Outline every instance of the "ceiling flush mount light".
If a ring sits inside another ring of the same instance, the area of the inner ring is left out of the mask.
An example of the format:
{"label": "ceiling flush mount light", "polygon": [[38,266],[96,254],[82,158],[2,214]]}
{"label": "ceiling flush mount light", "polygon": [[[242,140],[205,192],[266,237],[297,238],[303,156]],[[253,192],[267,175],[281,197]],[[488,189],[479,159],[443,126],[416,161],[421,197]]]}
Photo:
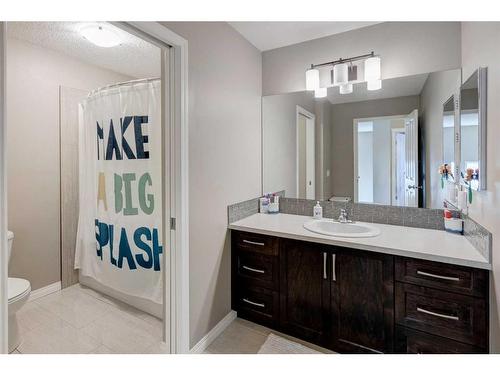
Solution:
{"label": "ceiling flush mount light", "polygon": [[381,81],[379,78],[378,80],[374,80],[370,81],[367,82],[367,90],[372,91],[378,90],[381,89],[382,85]]}
{"label": "ceiling flush mount light", "polygon": [[312,64],[310,69],[306,71],[306,86],[307,90],[314,90],[316,99],[317,98],[326,96],[326,89],[319,88],[319,72],[318,68],[327,67],[334,67],[331,71],[331,84],[334,86],[339,86],[339,92],[342,94],[349,94],[353,92],[353,82],[357,83],[363,81],[358,78],[358,65],[352,63],[356,61],[364,61],[364,79],[367,83],[367,89],[372,91],[380,89],[382,85],[381,80],[381,58],[372,52],[371,53],[348,58],[341,58],[337,60],[319,64]]}
{"label": "ceiling flush mount light", "polygon": [[315,91],[315,93],[314,97],[317,98],[323,98],[327,96],[327,88],[325,87],[318,87]]}
{"label": "ceiling flush mount light", "polygon": [[312,67],[308,70],[306,72],[306,90],[310,91],[318,89],[320,80],[319,77],[319,70]]}
{"label": "ceiling flush mount light", "polygon": [[110,26],[106,24],[94,24],[90,25],[86,25],[80,29],[80,34],[86,39],[92,43],[98,46],[107,48],[119,45],[121,43],[121,39],[116,31]]}

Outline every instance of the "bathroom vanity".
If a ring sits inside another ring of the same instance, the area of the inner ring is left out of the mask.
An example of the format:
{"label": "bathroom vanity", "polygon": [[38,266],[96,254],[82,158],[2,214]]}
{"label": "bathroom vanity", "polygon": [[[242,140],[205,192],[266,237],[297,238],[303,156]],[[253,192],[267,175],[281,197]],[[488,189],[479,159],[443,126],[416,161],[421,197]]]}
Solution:
{"label": "bathroom vanity", "polygon": [[489,342],[488,334],[489,308],[489,271],[491,264],[463,237],[442,231],[380,224],[371,224],[380,230],[380,235],[370,238],[345,238],[328,236],[310,232],[302,226],[312,219],[305,216],[281,214],[275,215],[255,214],[228,225],[232,232],[232,306],[240,317],[341,353],[487,353]]}

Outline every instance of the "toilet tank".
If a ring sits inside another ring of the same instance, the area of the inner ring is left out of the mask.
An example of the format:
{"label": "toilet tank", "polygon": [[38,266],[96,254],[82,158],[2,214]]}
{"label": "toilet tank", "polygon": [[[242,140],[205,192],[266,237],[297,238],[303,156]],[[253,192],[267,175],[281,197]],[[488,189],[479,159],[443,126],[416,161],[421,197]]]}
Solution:
{"label": "toilet tank", "polygon": [[14,236],[13,232],[9,231],[7,236],[8,240],[8,260],[10,260],[10,258],[12,250],[12,245],[14,237]]}

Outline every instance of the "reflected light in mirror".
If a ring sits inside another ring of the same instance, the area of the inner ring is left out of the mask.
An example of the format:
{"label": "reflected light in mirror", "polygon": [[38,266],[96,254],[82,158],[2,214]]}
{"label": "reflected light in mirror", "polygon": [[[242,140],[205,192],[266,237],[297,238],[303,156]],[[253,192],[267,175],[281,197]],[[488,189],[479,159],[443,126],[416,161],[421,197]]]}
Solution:
{"label": "reflected light in mirror", "polygon": [[347,83],[339,86],[339,90],[340,94],[349,94],[353,92],[353,84],[349,83]]}
{"label": "reflected light in mirror", "polygon": [[381,81],[379,78],[378,80],[374,80],[370,81],[367,82],[367,90],[372,91],[378,90],[381,89],[382,85]]}
{"label": "reflected light in mirror", "polygon": [[323,87],[318,87],[315,91],[314,97],[317,98],[323,98],[327,96],[327,88]]}

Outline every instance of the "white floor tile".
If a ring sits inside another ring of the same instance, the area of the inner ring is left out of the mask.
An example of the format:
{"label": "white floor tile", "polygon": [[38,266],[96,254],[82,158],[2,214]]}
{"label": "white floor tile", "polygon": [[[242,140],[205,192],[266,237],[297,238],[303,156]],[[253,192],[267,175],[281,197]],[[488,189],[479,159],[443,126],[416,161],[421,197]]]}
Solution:
{"label": "white floor tile", "polygon": [[103,345],[100,345],[99,347],[88,353],[89,354],[119,354],[115,352]]}
{"label": "white floor tile", "polygon": [[36,301],[40,306],[77,328],[82,328],[106,314],[110,310],[111,306],[86,294],[75,289],[68,288],[60,292],[49,295]]}
{"label": "white floor tile", "polygon": [[70,287],[26,304],[18,314],[18,318],[22,337],[22,342],[18,349],[21,354],[28,353],[51,353],[56,354],[75,353],[114,354],[139,353],[165,353],[166,349],[161,342],[162,336],[162,321],[150,315],[107,296],[77,284]]}
{"label": "white floor tile", "polygon": [[161,333],[151,325],[141,319],[134,317],[119,310],[114,309],[105,315],[83,328],[82,331],[90,336],[113,351],[124,354],[131,353],[146,353],[148,349],[161,340]]}
{"label": "white floor tile", "polygon": [[85,354],[95,349],[99,346],[99,342],[61,319],[55,319],[49,324],[40,326],[26,333],[22,337],[22,342],[18,349],[21,353],[26,354]]}

